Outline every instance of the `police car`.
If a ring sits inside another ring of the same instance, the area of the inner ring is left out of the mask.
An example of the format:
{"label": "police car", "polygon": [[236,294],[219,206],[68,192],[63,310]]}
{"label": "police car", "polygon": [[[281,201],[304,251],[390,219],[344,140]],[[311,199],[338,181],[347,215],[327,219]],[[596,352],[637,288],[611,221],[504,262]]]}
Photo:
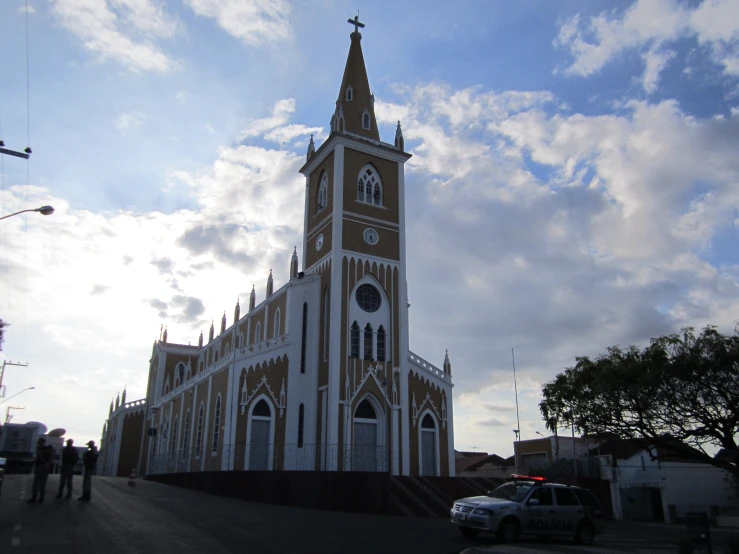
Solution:
{"label": "police car", "polygon": [[496,534],[499,540],[506,543],[515,542],[521,534],[544,536],[572,536],[577,544],[589,545],[593,542],[595,535],[602,530],[603,512],[599,502],[589,491],[581,487],[550,483],[544,477],[513,475],[510,480],[486,495],[466,498],[455,501],[450,511],[451,523],[458,525],[464,537],[473,538],[482,531]]}

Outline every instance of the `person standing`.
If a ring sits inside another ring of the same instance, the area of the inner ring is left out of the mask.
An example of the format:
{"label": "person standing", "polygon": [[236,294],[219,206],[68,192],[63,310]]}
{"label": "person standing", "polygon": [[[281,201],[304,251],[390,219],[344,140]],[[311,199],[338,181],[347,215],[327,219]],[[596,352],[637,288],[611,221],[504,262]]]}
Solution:
{"label": "person standing", "polygon": [[96,467],[98,456],[98,451],[93,440],[92,440],[87,443],[88,449],[83,456],[84,473],[83,480],[83,495],[77,500],[82,501],[91,501],[91,479]]}
{"label": "person standing", "polygon": [[79,455],[76,448],[73,445],[74,441],[71,439],[66,440],[66,446],[62,451],[61,460],[60,483],[58,493],[55,498],[62,498],[63,490],[66,484],[67,490],[66,499],[70,499],[72,494],[72,483],[75,467],[79,460]]}
{"label": "person standing", "polygon": [[39,437],[36,448],[33,471],[34,477],[32,488],[32,497],[26,502],[31,503],[35,503],[38,496],[38,502],[43,504],[48,477],[53,461],[54,454],[52,445],[46,445],[45,438]]}

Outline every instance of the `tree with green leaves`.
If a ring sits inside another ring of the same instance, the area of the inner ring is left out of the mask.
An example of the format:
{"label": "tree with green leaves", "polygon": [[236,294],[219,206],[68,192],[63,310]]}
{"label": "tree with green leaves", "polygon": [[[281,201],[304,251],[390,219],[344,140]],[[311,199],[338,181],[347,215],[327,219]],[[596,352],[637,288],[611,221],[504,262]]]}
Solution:
{"label": "tree with green leaves", "polygon": [[613,346],[595,360],[585,357],[576,358],[576,366],[568,368],[543,386],[539,407],[547,428],[556,432],[557,427],[574,425],[579,432],[589,434],[609,434],[639,442],[656,458],[667,455],[710,464],[728,471],[739,479],[739,451],[736,446],[739,430],[739,334],[725,335],[708,325],[697,337],[693,328],[685,328],[680,333],[652,339],[649,345],[642,350],[633,346],[625,350]]}
{"label": "tree with green leaves", "polygon": [[4,340],[4,336],[5,328],[10,325],[9,324],[3,320],[1,318],[0,320],[0,351],[2,351],[2,344]]}

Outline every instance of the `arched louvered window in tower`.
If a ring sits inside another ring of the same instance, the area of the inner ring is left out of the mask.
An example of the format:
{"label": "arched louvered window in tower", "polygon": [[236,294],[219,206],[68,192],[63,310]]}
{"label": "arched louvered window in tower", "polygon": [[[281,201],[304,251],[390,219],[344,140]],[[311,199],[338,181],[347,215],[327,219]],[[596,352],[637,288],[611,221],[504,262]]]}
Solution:
{"label": "arched louvered window in tower", "polygon": [[363,356],[365,360],[372,360],[373,332],[372,326],[368,323],[364,330],[364,356]]}
{"label": "arched louvered window in tower", "polygon": [[328,178],[327,173],[324,173],[321,179],[318,190],[317,207],[317,211],[320,211],[325,208],[328,204]]}
{"label": "arched louvered window in tower", "polygon": [[365,165],[359,173],[357,188],[358,192],[357,201],[378,206],[383,206],[383,185],[377,170],[371,165]]}
{"label": "arched louvered window in tower", "polygon": [[351,327],[351,358],[359,358],[360,332],[359,325],[355,320]]}
{"label": "arched louvered window in tower", "polygon": [[386,362],[386,336],[385,331],[382,325],[378,328],[377,335],[377,361],[382,362]]}

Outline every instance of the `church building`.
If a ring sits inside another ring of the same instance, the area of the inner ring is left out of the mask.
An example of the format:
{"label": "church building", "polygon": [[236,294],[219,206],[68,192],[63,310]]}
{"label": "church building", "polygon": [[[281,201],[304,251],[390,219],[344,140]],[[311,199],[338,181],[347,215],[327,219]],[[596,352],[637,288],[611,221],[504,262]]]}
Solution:
{"label": "church building", "polygon": [[393,475],[455,475],[451,365],[447,353],[440,368],[410,351],[406,262],[405,191],[404,164],[412,156],[406,152],[399,122],[392,143],[381,142],[361,46],[360,22],[354,18],[349,51],[327,139],[317,149],[312,137],[301,173],[305,178],[304,234],[299,262],[297,247],[290,258],[289,281],[276,289],[270,272],[263,297],[253,286],[247,310],[236,304],[230,325],[224,312],[218,331],[211,325],[206,341],[201,333],[196,347],[168,342],[166,330],[152,349],[146,399],[115,403],[104,426],[100,470],[106,475],[152,474],[228,470],[273,470],[389,472]]}

